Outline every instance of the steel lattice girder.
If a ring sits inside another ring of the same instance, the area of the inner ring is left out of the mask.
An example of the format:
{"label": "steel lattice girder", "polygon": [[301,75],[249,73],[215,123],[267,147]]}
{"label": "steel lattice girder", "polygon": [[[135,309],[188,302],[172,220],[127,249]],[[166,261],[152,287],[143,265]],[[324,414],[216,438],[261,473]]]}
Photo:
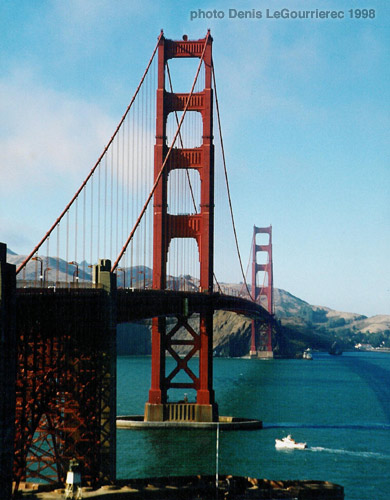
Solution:
{"label": "steel lattice girder", "polygon": [[18,349],[16,393],[16,426],[14,476],[17,483],[22,480],[36,477],[52,482],[64,481],[69,460],[76,457],[81,463],[84,480],[94,483],[102,479],[112,479],[115,475],[115,331],[112,326],[109,296],[102,290],[78,290],[46,291],[20,290],[17,299],[17,319]]}

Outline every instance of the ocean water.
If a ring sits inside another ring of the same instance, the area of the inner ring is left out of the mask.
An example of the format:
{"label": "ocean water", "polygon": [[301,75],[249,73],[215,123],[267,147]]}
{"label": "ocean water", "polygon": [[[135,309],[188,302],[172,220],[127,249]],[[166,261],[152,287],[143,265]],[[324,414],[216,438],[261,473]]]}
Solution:
{"label": "ocean water", "polygon": [[[274,479],[306,479],[327,480],[344,486],[346,500],[388,500],[390,496],[390,354],[384,353],[345,353],[338,357],[314,353],[314,360],[259,360],[214,358],[214,388],[221,415],[261,419],[265,429],[253,431],[220,431],[219,454],[219,473]],[[117,474],[119,478],[196,474],[214,474],[216,466],[216,432],[212,430],[117,430]],[[142,414],[150,384],[150,357],[118,357],[118,415]],[[275,439],[290,434],[298,441],[307,442],[308,448],[304,450],[281,451],[274,448]],[[184,391],[179,391],[171,400],[183,399]],[[189,401],[194,400],[194,395],[188,391]]]}

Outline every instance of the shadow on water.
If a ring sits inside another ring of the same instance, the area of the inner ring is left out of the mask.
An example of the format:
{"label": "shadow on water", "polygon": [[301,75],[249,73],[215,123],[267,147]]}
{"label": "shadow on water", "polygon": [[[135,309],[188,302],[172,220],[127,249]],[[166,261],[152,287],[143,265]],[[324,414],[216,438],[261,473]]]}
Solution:
{"label": "shadow on water", "polygon": [[349,369],[355,373],[363,380],[366,382],[375,395],[383,410],[386,419],[390,424],[390,363],[388,363],[388,369],[378,364],[384,360],[390,361],[387,354],[385,354],[386,358],[382,357],[377,357],[379,353],[373,353],[372,356],[363,357],[359,356],[345,356],[342,361],[347,364]]}

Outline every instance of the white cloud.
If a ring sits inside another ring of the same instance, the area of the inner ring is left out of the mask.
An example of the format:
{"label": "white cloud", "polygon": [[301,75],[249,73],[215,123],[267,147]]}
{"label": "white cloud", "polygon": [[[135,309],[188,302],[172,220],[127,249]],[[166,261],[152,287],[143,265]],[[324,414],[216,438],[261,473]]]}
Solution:
{"label": "white cloud", "polygon": [[80,181],[93,165],[111,134],[115,125],[112,119],[95,105],[49,88],[45,88],[34,76],[30,70],[22,70],[0,81],[0,112],[6,124],[0,130],[0,166],[2,173],[2,180],[0,190],[8,193],[16,188],[20,190],[30,186],[50,184],[56,176]]}
{"label": "white cloud", "polygon": [[[29,252],[57,218],[88,174],[112,136],[118,123],[95,104],[45,86],[38,80],[32,70],[20,70],[0,81],[0,113],[5,118],[0,129],[0,240],[6,242],[19,253]],[[152,186],[154,130],[143,130],[140,135],[139,124],[135,123],[134,136],[128,132],[132,120],[128,120],[124,132],[118,135],[118,140],[110,150],[107,162],[101,162],[108,168],[109,196],[119,194],[119,203],[126,203],[122,188],[117,188],[117,179],[130,189],[134,184],[139,192],[137,203],[143,205]],[[95,182],[94,204],[101,203]],[[130,144],[134,137],[135,146],[133,151]],[[117,170],[119,164],[124,166],[124,170]],[[135,204],[135,209],[138,215],[140,208]],[[105,175],[103,166],[102,183]],[[89,188],[87,197],[92,195]],[[131,169],[136,166],[136,173]]]}
{"label": "white cloud", "polygon": [[112,45],[112,41],[122,33],[124,26],[123,22],[126,18],[133,29],[133,20],[136,16],[138,21],[149,18],[151,12],[155,13],[160,6],[151,0],[144,0],[140,2],[136,0],[68,0],[64,2],[54,2],[49,20],[50,24],[56,22],[58,35],[63,39],[68,49],[72,49],[70,54],[72,59],[80,57],[80,53],[87,53],[90,49],[94,50],[105,45]]}

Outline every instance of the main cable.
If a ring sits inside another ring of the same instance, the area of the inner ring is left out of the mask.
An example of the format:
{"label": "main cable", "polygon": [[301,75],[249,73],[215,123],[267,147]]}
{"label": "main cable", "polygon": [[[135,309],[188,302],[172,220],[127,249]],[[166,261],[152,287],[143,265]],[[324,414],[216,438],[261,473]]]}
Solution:
{"label": "main cable", "polygon": [[227,171],[225,154],[223,141],[219,108],[215,75],[214,64],[212,60],[212,72],[215,95],[216,107],[218,122],[219,132],[221,145],[221,149],[223,162],[225,179],[226,183],[228,199],[231,217],[234,235],[239,262],[242,275],[243,279],[248,295],[251,296],[246,279],[244,271],[240,252],[238,242],[238,240],[235,223],[231,198],[228,178]]}
{"label": "main cable", "polygon": [[60,215],[56,220],[49,230],[33,250],[19,266],[16,271],[16,275],[23,269],[42,245],[48,238],[78,197],[81,192],[97,168],[113,142],[117,134],[130,110],[146,77],[158,48],[160,41],[163,36],[163,31],[160,32],[155,48],[138,86],[130,102],[115,131],[110,140],[92,169],[80,187]]}

